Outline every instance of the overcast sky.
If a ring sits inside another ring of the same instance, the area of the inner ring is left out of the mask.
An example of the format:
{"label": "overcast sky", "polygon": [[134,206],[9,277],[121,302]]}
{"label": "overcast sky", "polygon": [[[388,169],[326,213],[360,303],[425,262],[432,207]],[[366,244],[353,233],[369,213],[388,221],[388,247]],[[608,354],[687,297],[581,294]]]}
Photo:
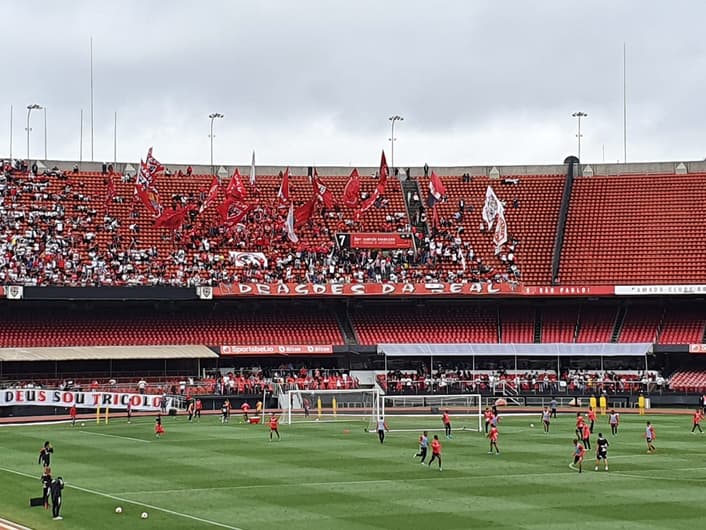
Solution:
{"label": "overcast sky", "polygon": [[[214,157],[217,164],[249,163],[251,150],[256,149],[258,164],[376,165],[381,147],[389,153],[390,115],[405,117],[396,127],[395,161],[397,166],[556,163],[576,152],[576,110],[590,114],[582,123],[582,160],[589,162],[613,162],[623,159],[623,42],[627,43],[628,161],[704,159],[706,55],[703,33],[706,5],[701,1],[537,0],[394,0],[118,1],[6,0],[2,2],[0,118],[0,157],[8,155],[10,105],[14,106],[13,155],[25,157],[27,104],[47,106],[49,159],[79,159],[80,111],[84,110],[83,160],[90,160],[90,80],[89,39],[94,38],[94,160],[113,160],[113,112],[118,114],[118,161],[137,161],[152,144],[158,158],[167,163],[209,163],[209,112],[221,112],[226,118],[215,122]],[[43,111],[32,112],[31,154],[44,158]]]}

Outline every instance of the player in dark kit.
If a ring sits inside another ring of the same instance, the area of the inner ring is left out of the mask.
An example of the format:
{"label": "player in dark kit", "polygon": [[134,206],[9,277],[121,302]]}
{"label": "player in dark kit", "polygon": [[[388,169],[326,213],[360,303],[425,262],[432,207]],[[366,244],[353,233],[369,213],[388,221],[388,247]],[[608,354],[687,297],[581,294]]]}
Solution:
{"label": "player in dark kit", "polygon": [[595,471],[598,471],[600,461],[603,460],[604,464],[605,471],[608,471],[608,463],[607,454],[609,443],[607,439],[603,437],[603,433],[599,433],[598,438],[596,442],[597,447],[596,454],[596,458]]}
{"label": "player in dark kit", "polygon": [[50,466],[51,455],[54,451],[53,447],[49,441],[45,441],[44,445],[41,450],[40,448],[38,463],[43,465],[45,468]]}
{"label": "player in dark kit", "polygon": [[62,477],[57,477],[57,479],[51,481],[50,490],[51,494],[52,506],[52,510],[53,520],[61,520],[64,518],[60,515],[60,511],[62,504],[62,491],[64,487],[64,483]]}
{"label": "player in dark kit", "polygon": [[49,501],[48,501],[50,493],[51,484],[52,480],[51,473],[51,468],[45,465],[43,473],[40,479],[42,483],[42,499],[44,508],[48,510]]}

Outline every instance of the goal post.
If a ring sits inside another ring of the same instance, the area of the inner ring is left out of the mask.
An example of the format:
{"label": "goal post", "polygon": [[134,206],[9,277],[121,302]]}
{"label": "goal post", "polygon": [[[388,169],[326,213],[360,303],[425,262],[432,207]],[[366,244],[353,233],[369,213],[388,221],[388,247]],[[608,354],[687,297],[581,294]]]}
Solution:
{"label": "goal post", "polygon": [[442,416],[444,412],[448,411],[451,421],[453,430],[482,431],[482,395],[475,394],[434,395],[381,395],[381,411],[391,430],[400,432],[421,430],[436,431],[444,431]]}
{"label": "goal post", "polygon": [[378,417],[382,416],[380,393],[377,388],[367,388],[365,389],[343,390],[288,390],[281,408],[286,415],[288,424],[303,421],[365,421],[371,424]]}

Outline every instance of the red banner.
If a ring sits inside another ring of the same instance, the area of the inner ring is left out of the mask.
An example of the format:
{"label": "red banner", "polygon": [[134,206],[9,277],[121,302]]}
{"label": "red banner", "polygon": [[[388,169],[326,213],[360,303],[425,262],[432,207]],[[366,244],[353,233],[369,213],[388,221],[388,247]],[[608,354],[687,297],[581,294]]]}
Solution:
{"label": "red banner", "polygon": [[350,233],[350,248],[369,248],[392,249],[406,249],[412,247],[412,236],[408,233]]}
{"label": "red banner", "polygon": [[333,353],[333,345],[226,345],[220,347],[220,354],[226,356],[244,356],[275,355],[329,355]]}
{"label": "red banner", "polygon": [[497,284],[489,283],[408,283],[402,284],[380,283],[345,284],[279,283],[239,283],[237,284],[221,284],[213,290],[213,297],[227,297],[256,296],[269,297],[338,296],[383,296],[387,297],[404,296],[527,296],[531,297],[600,296],[613,296],[613,286],[579,286],[527,287],[506,283]]}

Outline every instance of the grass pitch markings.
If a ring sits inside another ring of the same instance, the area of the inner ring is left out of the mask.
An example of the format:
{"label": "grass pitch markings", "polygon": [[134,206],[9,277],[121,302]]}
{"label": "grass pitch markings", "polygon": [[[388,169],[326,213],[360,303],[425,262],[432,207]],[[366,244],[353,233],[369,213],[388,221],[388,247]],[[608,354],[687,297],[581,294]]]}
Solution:
{"label": "grass pitch markings", "polygon": [[[65,487],[107,498],[118,501],[131,504],[158,511],[172,515],[215,526],[232,530],[244,530],[244,529],[226,524],[175,511],[165,508],[121,497],[71,484],[67,483]],[[36,480],[36,476],[26,473],[2,467],[0,467],[1,471]]]}

